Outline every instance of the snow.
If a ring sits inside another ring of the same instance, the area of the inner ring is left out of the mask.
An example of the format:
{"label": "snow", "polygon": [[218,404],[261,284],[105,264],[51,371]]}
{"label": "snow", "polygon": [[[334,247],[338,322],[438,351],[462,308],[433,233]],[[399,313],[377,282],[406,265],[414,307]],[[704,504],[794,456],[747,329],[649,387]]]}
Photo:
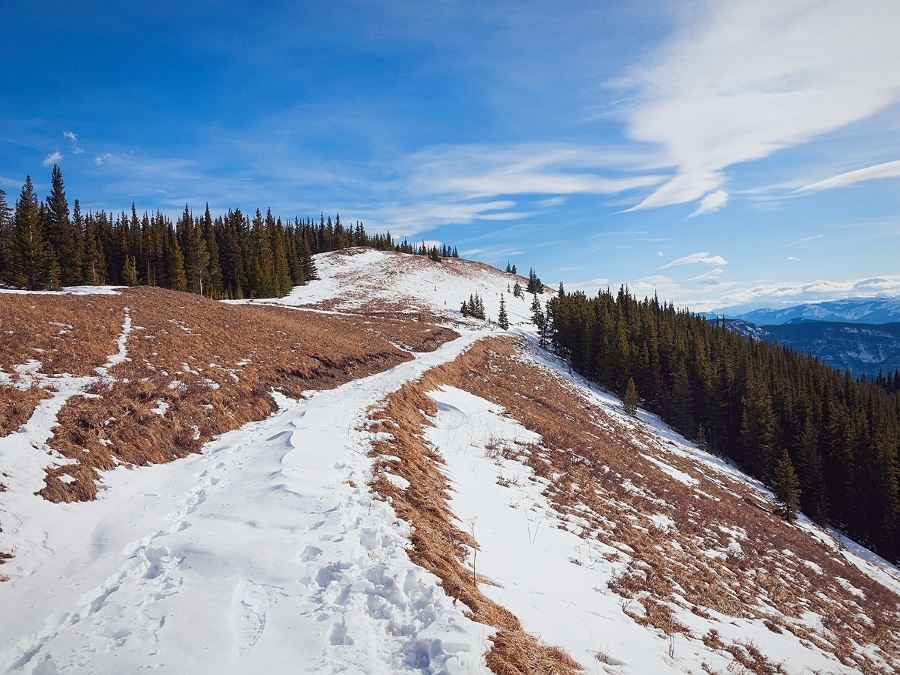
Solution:
{"label": "snow", "polygon": [[68,286],[56,291],[51,291],[47,290],[41,291],[31,291],[20,289],[0,287],[0,293],[17,294],[48,295],[62,295],[66,294],[79,295],[115,295],[119,294],[123,287],[115,286],[99,286],[88,285],[84,286]]}
{"label": "snow", "polygon": [[[598,672],[601,659],[627,673],[702,672],[705,663],[715,672],[727,672],[732,658],[678,632],[673,638],[637,623],[631,616],[643,616],[643,605],[623,598],[608,588],[607,583],[623,571],[627,563],[620,555],[613,563],[602,554],[619,550],[597,541],[584,539],[568,529],[557,527],[558,516],[542,493],[544,485],[525,464],[488,453],[485,446],[492,443],[540,443],[540,438],[503,414],[502,408],[462,390],[445,386],[428,393],[438,408],[433,427],[426,429],[427,438],[446,463],[445,470],[452,484],[451,505],[462,528],[472,533],[480,547],[469,555],[478,575],[490,581],[480,586],[482,592],[514,613],[527,631],[540,636],[542,643],[562,647],[589,672]],[[700,637],[714,627],[726,642],[753,642],[773,661],[784,663],[787,672],[834,671],[842,667],[830,657],[805,646],[792,633],[775,634],[760,621],[728,617],[712,612],[709,620],[679,609],[675,617]],[[665,529],[674,525],[663,513],[649,516],[653,525]],[[728,547],[727,554],[741,556],[742,552],[736,539]]]}
{"label": "snow", "polygon": [[[385,502],[377,500],[368,492],[370,433],[362,431],[369,406],[429,368],[456,357],[484,333],[471,333],[388,371],[295,401],[276,395],[281,410],[265,421],[249,424],[206,445],[201,453],[178,461],[132,471],[117,470],[104,475],[97,501],[53,505],[30,494],[42,478],[47,452],[34,447],[51,429],[60,400],[44,401],[21,435],[0,439],[3,465],[14,477],[9,491],[2,494],[4,531],[0,546],[15,543],[15,557],[4,566],[12,580],[0,585],[4,610],[0,615],[0,671],[134,672],[144,668],[197,673],[292,672],[300,665],[314,672],[395,673],[468,673],[482,670],[492,630],[474,623],[444,593],[436,578],[410,562],[408,531]],[[20,519],[9,534],[5,528],[10,514]]]}
{"label": "snow", "polygon": [[[461,320],[461,303],[477,292],[483,299],[487,318],[496,321],[499,312],[500,298],[504,296],[511,329],[517,333],[533,333],[531,306],[533,296],[524,292],[527,280],[484,265],[477,265],[469,261],[450,258],[435,263],[424,256],[353,248],[350,253],[344,251],[320,254],[314,258],[321,279],[294,288],[286,297],[262,302],[298,307],[302,307],[326,301],[337,301],[337,309],[328,312],[357,310],[374,301],[392,304],[403,303],[411,313],[419,309],[426,309],[440,316]],[[516,299],[510,291],[518,278],[524,297]],[[539,296],[542,305],[557,293],[548,291]],[[354,293],[348,293],[347,288],[354,288]],[[472,324],[483,323],[473,319]]]}
{"label": "snow", "polygon": [[[467,607],[448,599],[436,577],[409,561],[409,527],[368,490],[373,461],[400,461],[392,455],[368,456],[373,441],[384,436],[366,431],[371,406],[430,368],[452,360],[480,338],[498,333],[476,319],[460,322],[459,304],[478,292],[495,319],[504,293],[513,333],[535,343],[528,295],[520,300],[505,291],[516,279],[500,271],[458,260],[430,261],[422,257],[365,250],[316,256],[321,280],[296,288],[285,298],[263,301],[300,309],[332,300],[328,314],[359,310],[368,302],[401,303],[409,311],[427,310],[454,322],[462,337],[389,370],[324,392],[306,392],[298,401],[272,391],[279,412],[210,441],[200,454],[159,466],[104,472],[96,502],[51,505],[33,494],[43,486],[46,467],[68,462],[47,447],[61,407],[127,360],[132,314],[126,307],[116,349],[93,378],[43,374],[41,361],[33,359],[0,376],[0,383],[43,387],[50,393],[20,430],[0,440],[0,465],[7,490],[0,493],[0,550],[16,554],[1,570],[11,578],[0,587],[0,672],[129,672],[153,668],[167,672],[216,673],[270,672],[435,673],[483,673],[493,629],[466,618]],[[628,546],[581,538],[576,519],[563,520],[543,495],[545,484],[527,465],[487,450],[495,444],[540,444],[541,438],[504,414],[503,408],[459,389],[443,387],[429,393],[439,409],[425,436],[444,460],[451,483],[450,505],[460,525],[480,543],[468,559],[482,579],[481,591],[511,611],[544,644],[561,646],[590,672],[673,672],[728,671],[733,659],[679,633],[672,639],[635,621],[645,608],[612,592],[607,585],[629,565]],[[756,490],[761,501],[772,501],[771,492],[725,460],[702,451],[645,410],[628,417],[620,400],[572,374],[561,360],[535,347],[521,357],[567,380],[594,406],[622,428],[638,430],[651,467],[698,491],[698,477],[738,480]],[[790,672],[843,672],[837,661],[801,644],[789,631],[776,635],[761,622],[710,613],[709,619],[678,609],[675,617],[698,637],[715,627],[724,642],[751,641]],[[832,530],[823,530],[801,516],[797,524],[880,583],[900,593],[900,574],[894,566]],[[676,527],[662,500],[638,488],[625,475],[621,484],[650,498],[658,513],[634,513],[642,527],[668,531]],[[725,559],[743,555],[744,530],[723,528],[729,543],[707,554]],[[796,621],[818,627],[823,619],[810,611]],[[691,459],[690,474],[663,460]],[[408,480],[388,472],[381,474],[405,491]],[[233,378],[252,361],[246,357],[227,370]],[[151,412],[166,416],[169,403],[159,398]],[[174,373],[169,388],[185,387]],[[185,333],[193,329],[185,322],[172,320]],[[863,592],[840,579],[850,593]]]}
{"label": "snow", "polygon": [[124,362],[127,358],[127,340],[132,330],[132,321],[129,307],[124,307],[124,318],[121,332],[117,340],[117,353],[110,356],[105,364],[97,368],[96,371],[101,377],[107,378],[109,369]]}

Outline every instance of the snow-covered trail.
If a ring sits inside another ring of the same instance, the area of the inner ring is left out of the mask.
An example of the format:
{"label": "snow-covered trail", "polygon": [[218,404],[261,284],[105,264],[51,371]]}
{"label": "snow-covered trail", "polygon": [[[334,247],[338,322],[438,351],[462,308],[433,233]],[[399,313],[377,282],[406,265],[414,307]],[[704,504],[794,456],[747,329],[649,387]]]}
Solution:
{"label": "snow-covered trail", "polygon": [[473,332],[388,371],[295,401],[279,397],[280,411],[264,421],[249,424],[208,444],[201,454],[163,465],[107,474],[100,499],[90,503],[50,504],[35,497],[28,518],[45,527],[42,549],[25,551],[29,573],[0,586],[0,672],[134,672],[146,668],[190,673],[269,672],[477,672],[483,670],[490,630],[465,618],[440,587],[436,578],[409,562],[407,530],[388,505],[372,498],[368,489],[370,433],[361,430],[369,406],[432,367],[453,359],[481,336]]}

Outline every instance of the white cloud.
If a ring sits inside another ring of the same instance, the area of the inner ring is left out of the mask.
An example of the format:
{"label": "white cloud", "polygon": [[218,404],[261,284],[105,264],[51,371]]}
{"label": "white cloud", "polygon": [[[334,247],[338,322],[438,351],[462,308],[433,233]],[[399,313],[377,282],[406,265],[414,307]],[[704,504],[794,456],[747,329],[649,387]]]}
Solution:
{"label": "white cloud", "polygon": [[840,281],[828,280],[817,280],[809,282],[785,282],[760,285],[733,291],[722,297],[717,306],[722,307],[752,303],[758,306],[781,306],[804,302],[830,300],[851,297],[872,297],[882,295],[894,295],[900,293],[900,275],[888,275],[861,279]]}
{"label": "white cloud", "polygon": [[699,275],[687,279],[687,281],[696,281],[707,284],[712,283],[718,283],[718,278],[723,274],[723,270],[721,267],[715,268]]}
{"label": "white cloud", "polygon": [[660,250],[658,250],[656,254],[659,257],[664,257],[665,254]]}
{"label": "white cloud", "polygon": [[371,224],[376,229],[382,228],[389,229],[394,236],[411,236],[417,233],[449,222],[465,224],[478,220],[503,220],[505,215],[513,212],[505,211],[515,206],[515,202],[508,200],[495,200],[486,202],[452,203],[437,201],[408,205],[402,204],[366,209],[369,215],[367,224]]}
{"label": "white cloud", "polygon": [[562,196],[555,196],[557,197],[552,197],[535,201],[534,205],[541,208],[546,208],[563,205],[566,201],[566,197]]}
{"label": "white cloud", "polygon": [[636,93],[633,105],[623,112],[629,137],[660,149],[660,161],[675,168],[674,174],[635,207],[648,208],[694,201],[721,189],[726,181],[725,169],[736,164],[756,160],[873,115],[900,99],[900,41],[896,37],[896,26],[900,24],[900,4],[893,0],[869,0],[864,7],[841,0],[747,0],[735,2],[704,4],[701,12],[686,10],[683,27],[658,51],[615,83]]}
{"label": "white cloud", "polygon": [[808,244],[813,242],[824,237],[823,233],[815,235],[803,237],[786,245],[786,248],[796,247],[803,248],[809,248]]}
{"label": "white cloud", "polygon": [[42,164],[45,168],[58,163],[63,159],[63,155],[57,150],[55,150],[44,158],[42,161]]}
{"label": "white cloud", "polygon": [[787,261],[792,262],[800,261],[798,260],[800,259],[796,256],[794,256],[792,255],[787,257]]}
{"label": "white cloud", "polygon": [[713,212],[722,208],[727,204],[729,197],[728,193],[723,190],[717,190],[708,194],[701,200],[699,205],[696,209],[689,217],[693,217]]}
{"label": "white cloud", "polygon": [[65,131],[65,129],[62,133],[64,137],[70,141],[71,145],[71,149],[73,154],[80,154],[84,153],[84,149],[79,145],[77,135],[74,131]]}
{"label": "white cloud", "polygon": [[661,267],[660,269],[665,269],[678,266],[702,263],[702,264],[719,265],[719,266],[728,264],[728,261],[719,255],[711,256],[709,252],[697,252],[674,260]]}
{"label": "white cloud", "polygon": [[856,183],[869,180],[900,177],[900,160],[895,160],[844,173],[806,185],[798,190],[798,192],[809,193],[830,189],[847,187]]}
{"label": "white cloud", "polygon": [[623,282],[638,297],[653,296],[655,292],[661,300],[666,300],[695,311],[707,311],[731,307],[743,310],[759,307],[773,307],[788,306],[804,302],[813,302],[855,297],[890,296],[900,294],[900,275],[895,274],[861,279],[854,279],[841,281],[827,280],[762,283],[748,286],[739,286],[734,282],[724,282],[711,278],[700,280],[700,285],[696,287],[686,286],[665,275],[653,275],[626,282],[605,279],[582,282],[567,283],[566,288],[574,290],[583,290],[590,294],[607,287],[616,288]]}
{"label": "white cloud", "polygon": [[607,195],[655,185],[661,182],[665,177],[652,175],[609,176],[598,172],[613,165],[614,158],[601,150],[555,144],[529,144],[436,146],[413,154],[406,163],[409,176],[407,183],[410,192],[431,195],[444,195],[461,199],[471,199],[520,194],[544,194],[562,196],[573,194]]}

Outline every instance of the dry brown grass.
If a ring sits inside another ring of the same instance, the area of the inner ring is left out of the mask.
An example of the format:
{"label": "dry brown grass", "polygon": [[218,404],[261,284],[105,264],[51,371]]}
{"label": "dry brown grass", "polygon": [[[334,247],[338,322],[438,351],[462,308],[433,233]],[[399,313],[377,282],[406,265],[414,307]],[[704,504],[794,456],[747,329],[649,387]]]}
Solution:
{"label": "dry brown grass", "polygon": [[44,373],[69,373],[77,375],[94,375],[93,369],[103,363],[108,355],[116,352],[116,339],[121,331],[125,295],[28,295],[1,293],[0,298],[0,370],[12,374],[15,366],[33,359],[42,362]]}
{"label": "dry brown grass", "polygon": [[[561,675],[580,672],[580,666],[560,649],[543,645],[533,636],[525,632],[517,618],[510,612],[482,594],[474,571],[466,566],[468,547],[478,547],[472,536],[456,527],[448,503],[449,484],[439,467],[443,460],[428,446],[421,429],[436,411],[433,403],[424,393],[435,385],[428,373],[422,381],[408,384],[389,396],[381,407],[371,413],[371,431],[390,433],[390,440],[378,440],[373,444],[372,455],[376,457],[372,487],[377,494],[390,501],[398,516],[412,525],[412,547],[409,552],[411,560],[437,575],[446,593],[455,600],[463,603],[474,620],[497,628],[492,648],[486,656],[487,663],[493,672],[508,675],[557,673]],[[387,471],[409,480],[409,487],[403,490],[384,476]],[[385,459],[381,455],[397,457],[401,460]]]}
{"label": "dry brown grass", "polygon": [[[35,295],[0,295],[3,329],[0,333],[0,368],[13,375],[15,366],[33,359],[40,361],[42,374],[96,375],[95,369],[116,351],[126,306],[130,311],[133,329],[127,341],[128,360],[110,369],[109,377],[68,401],[59,414],[59,425],[49,445],[77,463],[49,469],[42,495],[52,501],[74,501],[94,498],[99,470],[113,469],[117,464],[138,465],[168,461],[196,451],[210,438],[252,420],[262,419],[273,411],[272,389],[297,398],[304,390],[332,388],[350,380],[381,371],[411,358],[407,350],[428,351],[457,336],[453,331],[420,321],[334,316],[263,305],[227,305],[190,294],[140,287],[109,296]],[[26,420],[44,391],[0,388],[0,432],[9,433]],[[76,479],[70,483],[59,480],[64,474]]]}
{"label": "dry brown grass", "polygon": [[[456,386],[504,407],[509,415],[542,436],[542,445],[525,447],[526,463],[549,484],[544,493],[561,516],[589,522],[581,534],[623,551],[628,563],[624,573],[610,583],[610,589],[645,606],[641,620],[665,633],[684,632],[694,639],[670,614],[676,607],[707,618],[713,610],[732,617],[754,619],[788,632],[835,656],[845,666],[867,672],[900,671],[900,597],[864,574],[829,547],[777,516],[752,488],[688,458],[669,453],[656,439],[607,415],[565,381],[519,357],[520,346],[513,339],[482,340],[456,361],[428,372],[421,386],[427,391],[441,384]],[[765,660],[751,645],[734,643],[720,648],[746,669],[762,673],[777,672],[780,667]],[[644,455],[663,461],[699,481],[696,486],[687,486],[645,459]],[[665,533],[650,524],[647,515],[663,512],[675,526]],[[823,617],[824,629],[812,631],[802,618],[809,611]],[[853,646],[869,645],[888,667]],[[840,576],[864,594],[859,598],[836,581]],[[727,553],[735,531],[741,550]],[[803,562],[810,561],[822,570],[821,574]]]}
{"label": "dry brown grass", "polygon": [[31,416],[39,401],[48,396],[47,392],[37,387],[33,387],[23,390],[9,385],[0,385],[0,437],[5,436],[19,429]]}

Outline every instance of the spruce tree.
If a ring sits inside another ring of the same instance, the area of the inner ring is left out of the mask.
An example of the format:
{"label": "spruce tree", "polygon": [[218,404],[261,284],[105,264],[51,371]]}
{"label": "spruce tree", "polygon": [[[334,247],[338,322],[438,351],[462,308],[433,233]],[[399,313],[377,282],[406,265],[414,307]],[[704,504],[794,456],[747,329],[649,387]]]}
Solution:
{"label": "spruce tree", "polygon": [[262,216],[261,211],[257,209],[251,227],[249,252],[250,257],[249,274],[248,273],[251,297],[274,297],[276,293],[274,277],[275,270],[274,257],[272,251],[271,240]]}
{"label": "spruce tree", "polygon": [[505,306],[505,301],[503,296],[501,295],[500,307],[498,317],[498,324],[503,330],[507,330],[509,327],[509,322]]}
{"label": "spruce tree", "polygon": [[45,238],[41,223],[40,209],[30,176],[27,176],[15,209],[13,240],[11,248],[9,276],[12,284],[31,290],[52,289],[59,287],[59,270],[55,256]]}
{"label": "spruce tree", "polygon": [[518,281],[516,281],[513,286],[513,293],[514,297],[520,298],[524,298],[522,288]]}
{"label": "spruce tree", "polygon": [[292,287],[292,283],[287,252],[287,245],[281,221],[279,219],[272,227],[273,275],[273,283],[274,295],[280,297],[288,294]]}
{"label": "spruce tree", "polygon": [[305,233],[302,238],[300,253],[300,260],[304,281],[306,283],[312,280],[316,280],[319,278],[310,247],[309,241]]}
{"label": "spruce tree", "polygon": [[755,376],[751,374],[747,384],[747,390],[742,400],[743,410],[739,442],[743,457],[743,464],[746,469],[765,480],[769,478],[773,459],[774,429],[774,416],[770,394],[762,382]]}
{"label": "spruce tree", "polygon": [[639,402],[637,389],[633,379],[629,377],[623,398],[623,406],[626,413],[631,416],[636,416],[638,403]]}
{"label": "spruce tree", "polygon": [[73,285],[81,282],[81,247],[78,235],[72,225],[62,175],[58,165],[54,163],[51,176],[51,192],[46,201],[47,227],[46,236],[49,246],[53,252],[60,276],[61,285]]}
{"label": "spruce tree", "polygon": [[780,515],[790,522],[796,518],[801,491],[799,481],[787,450],[785,449],[780,460],[776,463],[774,474],[773,488],[775,496],[780,506]]}
{"label": "spruce tree", "polygon": [[174,290],[183,291],[187,290],[187,278],[185,268],[185,260],[179,243],[177,237],[170,233],[168,248],[168,288]]}
{"label": "spruce tree", "polygon": [[545,347],[546,343],[545,338],[547,325],[546,320],[546,316],[536,295],[534,295],[531,306],[532,318],[532,322],[536,327],[539,338],[539,343],[541,347]]}
{"label": "spruce tree", "polygon": [[205,207],[203,222],[203,230],[202,235],[204,239],[209,260],[207,274],[207,296],[216,299],[222,298],[223,293],[223,284],[218,243],[216,239],[216,235],[214,223],[207,203]]}
{"label": "spruce tree", "polygon": [[9,249],[12,243],[13,224],[12,213],[7,204],[5,191],[0,187],[0,284],[8,283]]}
{"label": "spruce tree", "polygon": [[[83,250],[81,276],[84,283],[91,285],[101,285],[106,283],[107,279],[105,258],[99,242],[95,219],[91,215],[84,220],[83,231]],[[74,205],[74,211],[76,218],[76,223],[81,217],[80,205],[77,199]]]}
{"label": "spruce tree", "polygon": [[184,246],[183,250],[186,281],[186,287],[188,291],[205,295],[204,285],[208,278],[210,259],[205,240],[202,230],[194,220],[188,207],[186,204],[182,217],[178,224],[178,230]]}
{"label": "spruce tree", "polygon": [[138,277],[136,265],[134,256],[126,255],[125,261],[122,272],[122,283],[129,287],[138,285]]}

